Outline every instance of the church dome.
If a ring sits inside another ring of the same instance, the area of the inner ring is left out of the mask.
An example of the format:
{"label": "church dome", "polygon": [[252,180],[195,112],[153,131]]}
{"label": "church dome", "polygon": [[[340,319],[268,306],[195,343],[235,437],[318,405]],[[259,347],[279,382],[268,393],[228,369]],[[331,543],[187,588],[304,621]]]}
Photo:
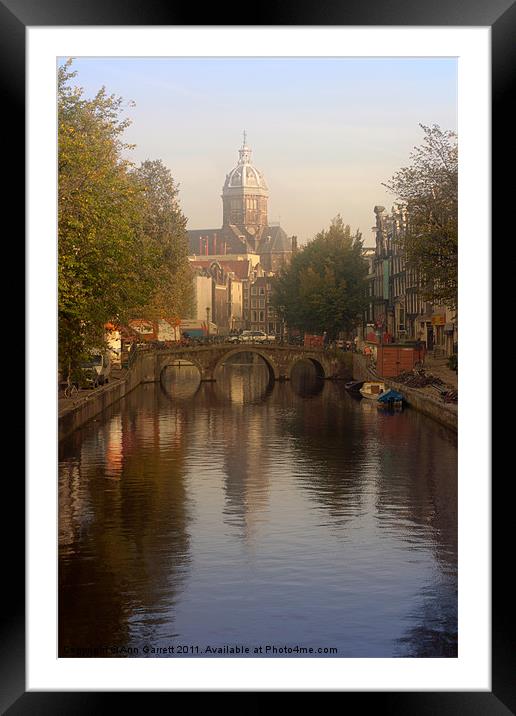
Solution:
{"label": "church dome", "polygon": [[245,139],[245,132],[244,134],[244,143],[242,147],[239,151],[239,160],[237,166],[226,176],[226,180],[224,184],[224,189],[243,188],[269,190],[261,172],[251,165],[250,161],[251,155],[251,150],[247,145]]}

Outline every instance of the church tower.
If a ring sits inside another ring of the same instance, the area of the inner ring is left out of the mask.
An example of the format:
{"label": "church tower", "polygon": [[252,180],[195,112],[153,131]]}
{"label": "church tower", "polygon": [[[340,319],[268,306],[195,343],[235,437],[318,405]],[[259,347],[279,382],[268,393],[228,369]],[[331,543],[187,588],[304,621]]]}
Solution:
{"label": "church tower", "polygon": [[246,243],[251,251],[256,251],[264,230],[268,223],[267,212],[268,188],[263,176],[251,163],[251,151],[246,142],[246,133],[244,132],[243,144],[239,152],[238,164],[226,177],[222,192],[223,210],[223,229],[229,229],[239,236],[243,236]]}

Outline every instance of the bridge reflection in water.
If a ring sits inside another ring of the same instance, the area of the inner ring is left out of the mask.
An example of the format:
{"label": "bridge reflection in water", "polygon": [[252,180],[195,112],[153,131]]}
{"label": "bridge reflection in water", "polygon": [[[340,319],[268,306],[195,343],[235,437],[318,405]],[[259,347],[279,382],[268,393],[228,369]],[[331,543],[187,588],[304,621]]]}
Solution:
{"label": "bridge reflection in water", "polygon": [[[200,382],[199,369],[186,366],[167,368],[162,382],[140,386],[99,421],[85,426],[60,445],[59,482],[59,656],[81,655],[72,651],[108,645],[139,650],[105,656],[179,656],[171,653],[144,653],[144,645],[163,648],[173,645],[275,644],[338,648],[337,657],[452,657],[457,655],[457,517],[456,436],[424,416],[410,410],[393,415],[381,414],[369,403],[350,400],[341,383],[319,380],[312,368],[295,367],[288,383],[273,382],[261,359],[234,354],[219,370],[216,382]],[[180,656],[203,656],[194,652]]]}

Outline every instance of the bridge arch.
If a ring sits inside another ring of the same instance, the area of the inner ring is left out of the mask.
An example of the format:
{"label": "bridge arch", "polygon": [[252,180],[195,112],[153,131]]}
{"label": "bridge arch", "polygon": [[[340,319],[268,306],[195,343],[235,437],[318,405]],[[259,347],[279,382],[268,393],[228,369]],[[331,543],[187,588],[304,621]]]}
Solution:
{"label": "bridge arch", "polygon": [[322,378],[326,378],[326,372],[325,368],[324,363],[317,358],[313,356],[307,355],[298,355],[290,362],[288,370],[288,377],[290,381],[292,374],[292,372],[297,364],[298,365],[301,362],[307,362],[311,363],[314,367],[316,371],[317,377]]}
{"label": "bridge arch", "polygon": [[163,375],[166,369],[170,367],[177,367],[181,361],[185,364],[190,363],[196,367],[199,372],[201,381],[204,376],[205,370],[200,362],[190,355],[176,355],[178,356],[170,355],[166,359],[161,361],[159,368],[159,372],[158,381],[163,385]]}
{"label": "bridge arch", "polygon": [[248,346],[244,344],[239,344],[238,347],[233,348],[224,352],[224,353],[216,362],[213,368],[213,375],[215,376],[216,371],[224,364],[229,357],[243,353],[253,353],[259,356],[265,363],[269,371],[271,380],[278,380],[280,377],[280,370],[275,360],[267,352],[260,348],[255,346]]}

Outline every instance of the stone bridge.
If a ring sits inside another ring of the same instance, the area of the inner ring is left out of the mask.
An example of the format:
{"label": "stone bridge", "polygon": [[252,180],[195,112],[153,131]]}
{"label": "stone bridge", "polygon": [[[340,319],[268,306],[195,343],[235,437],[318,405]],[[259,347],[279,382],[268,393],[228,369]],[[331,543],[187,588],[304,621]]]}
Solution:
{"label": "stone bridge", "polygon": [[217,369],[230,357],[244,352],[256,354],[264,360],[269,370],[271,378],[278,381],[289,380],[294,367],[300,360],[309,361],[314,365],[318,375],[324,378],[333,378],[337,376],[338,370],[338,363],[322,349],[282,345],[247,343],[243,344],[226,343],[165,349],[151,349],[138,350],[138,355],[144,366],[145,382],[160,382],[163,371],[169,366],[176,365],[181,361],[192,363],[198,368],[202,381],[214,381]]}

